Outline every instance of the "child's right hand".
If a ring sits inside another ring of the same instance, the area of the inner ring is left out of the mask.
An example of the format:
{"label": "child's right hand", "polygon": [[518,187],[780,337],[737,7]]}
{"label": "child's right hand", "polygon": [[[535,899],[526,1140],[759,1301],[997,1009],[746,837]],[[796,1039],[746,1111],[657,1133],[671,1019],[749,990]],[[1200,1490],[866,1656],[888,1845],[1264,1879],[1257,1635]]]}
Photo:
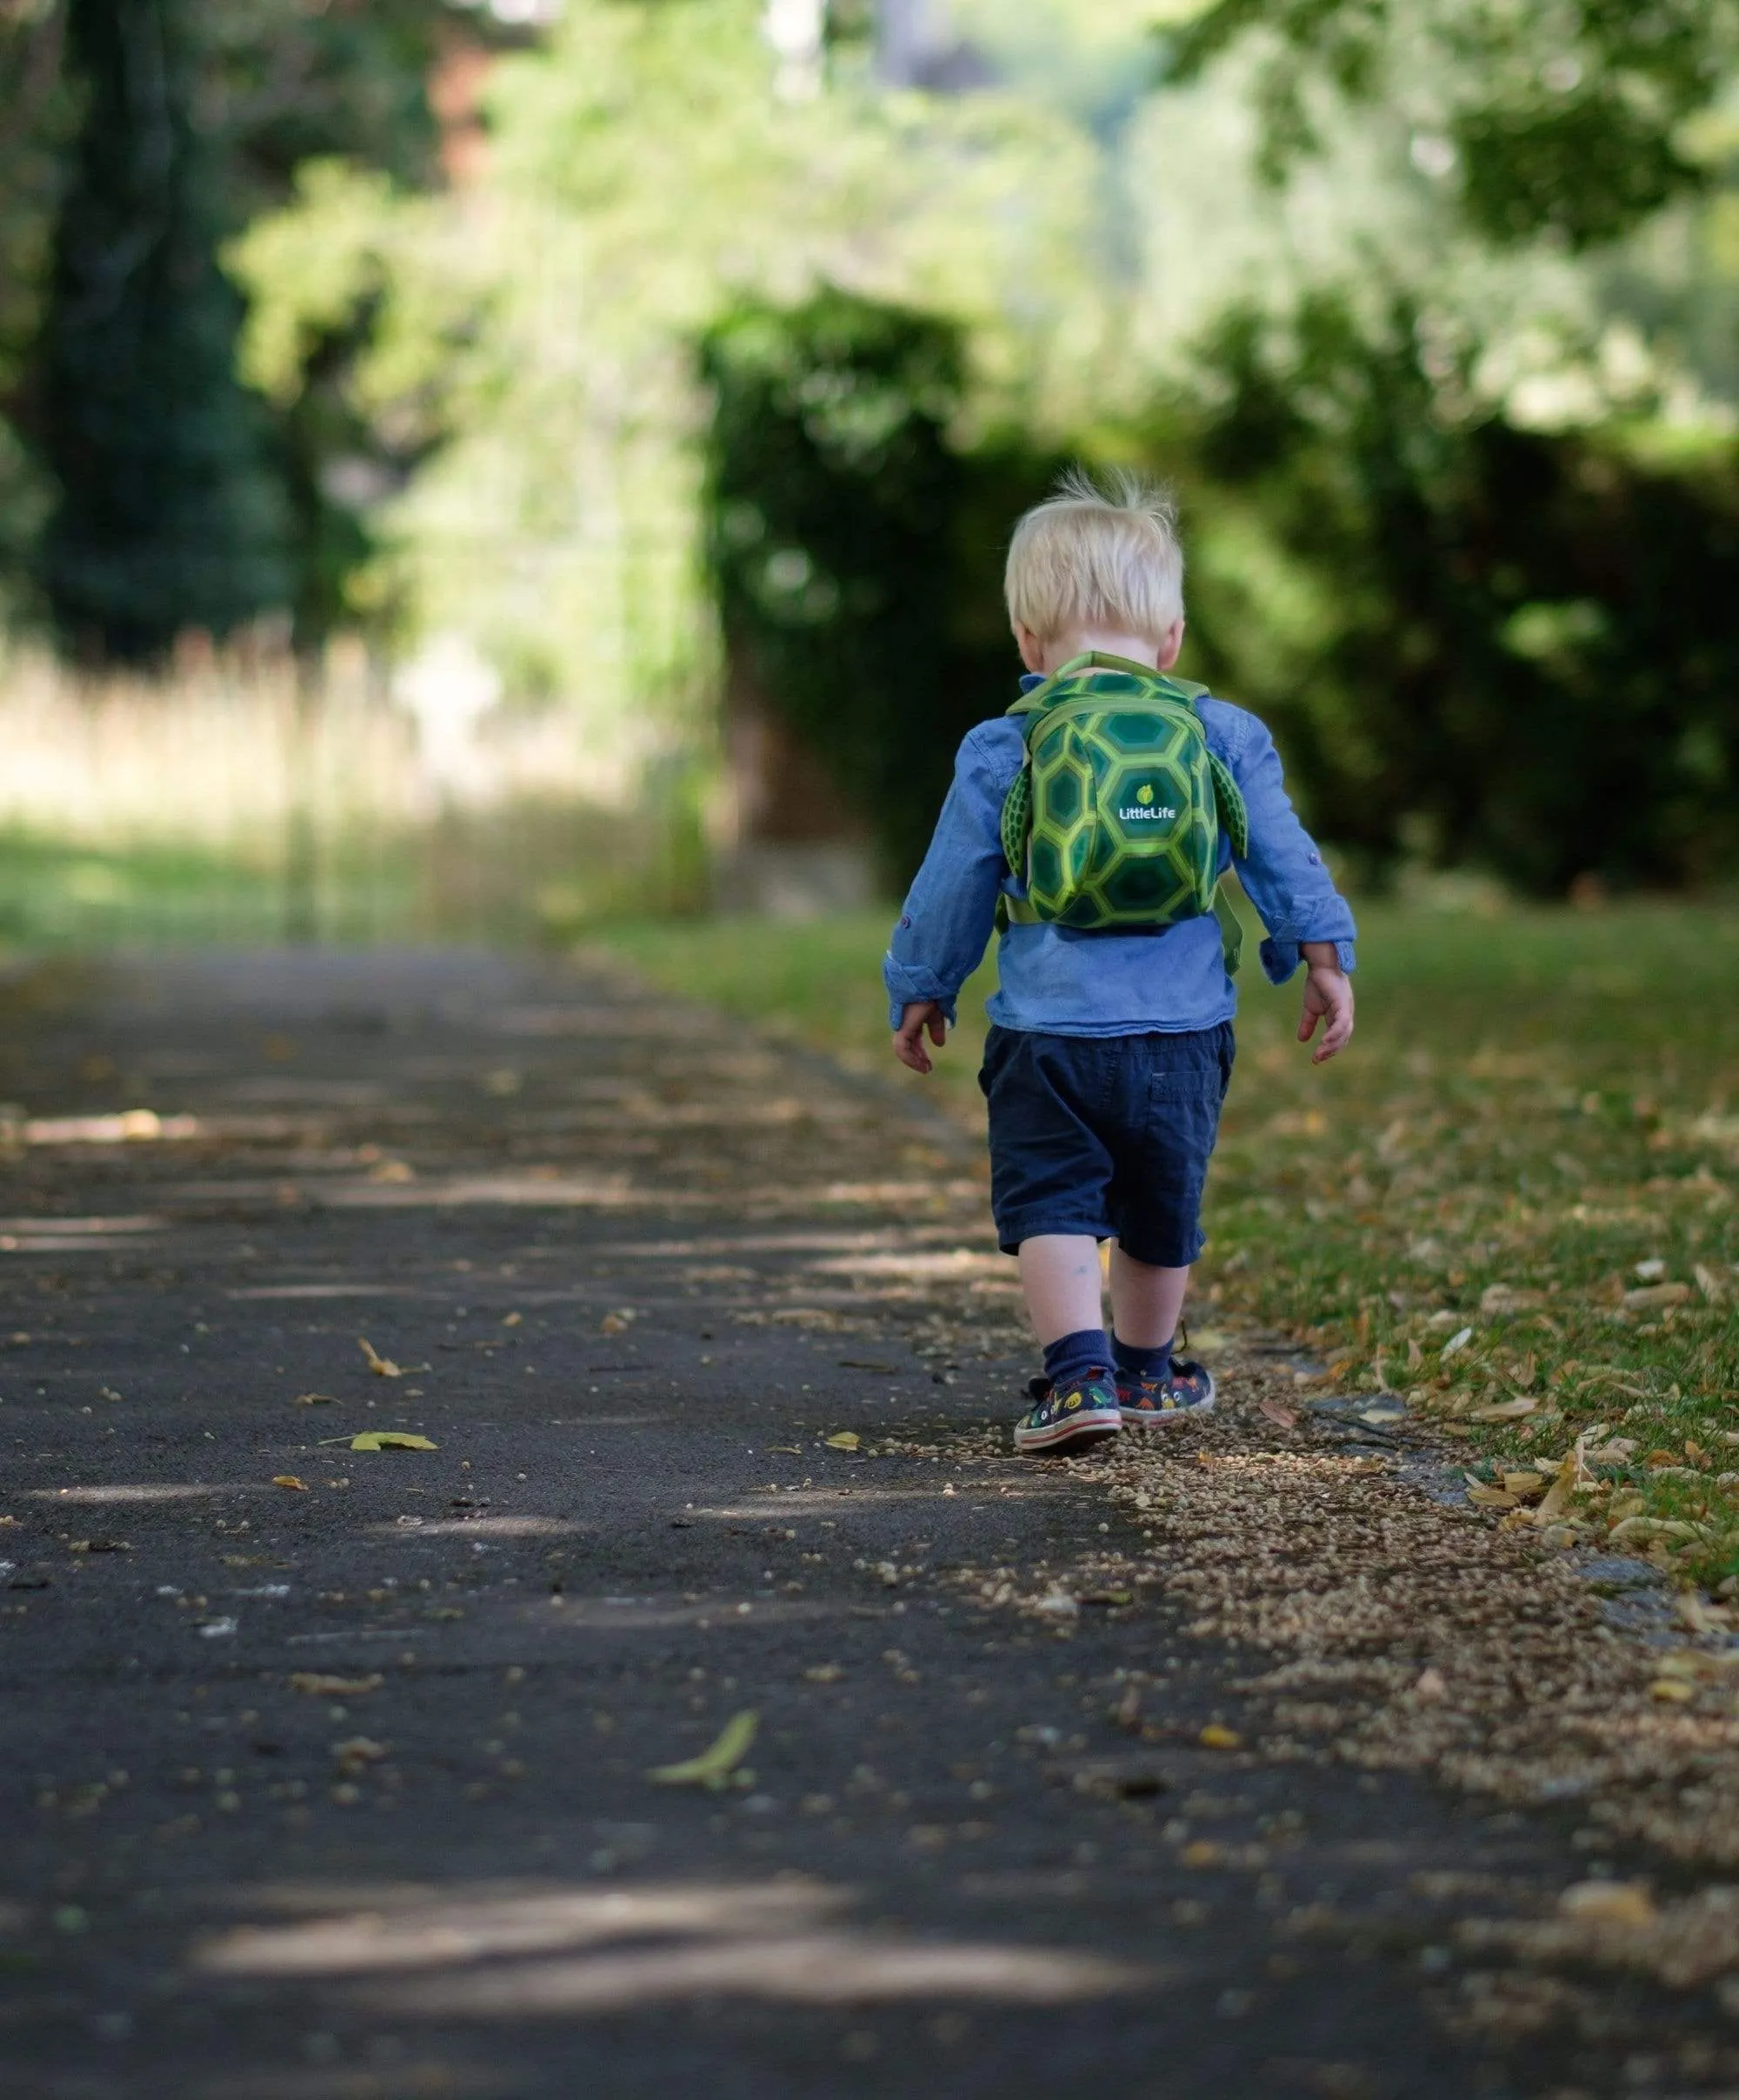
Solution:
{"label": "child's right hand", "polygon": [[939,1048],[945,1043],[948,1024],[939,1003],[936,1000],[909,1003],[903,1009],[900,1025],[892,1037],[894,1053],[902,1063],[917,1073],[927,1075],[933,1070],[933,1063],[921,1039],[927,1028],[931,1042]]}

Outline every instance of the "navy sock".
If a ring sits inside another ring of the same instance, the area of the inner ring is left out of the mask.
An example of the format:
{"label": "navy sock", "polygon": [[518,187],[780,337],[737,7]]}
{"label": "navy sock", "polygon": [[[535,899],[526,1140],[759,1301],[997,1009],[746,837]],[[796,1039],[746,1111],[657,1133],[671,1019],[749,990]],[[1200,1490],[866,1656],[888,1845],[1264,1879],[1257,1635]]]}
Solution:
{"label": "navy sock", "polygon": [[1126,1343],[1114,1337],[1112,1344],[1116,1368],[1133,1377],[1156,1381],[1163,1380],[1169,1374],[1175,1337],[1163,1344],[1153,1347],[1143,1347]]}
{"label": "navy sock", "polygon": [[1044,1374],[1061,1390],[1080,1383],[1094,1370],[1103,1371],[1112,1366],[1111,1343],[1104,1329],[1082,1330],[1062,1337],[1043,1347]]}

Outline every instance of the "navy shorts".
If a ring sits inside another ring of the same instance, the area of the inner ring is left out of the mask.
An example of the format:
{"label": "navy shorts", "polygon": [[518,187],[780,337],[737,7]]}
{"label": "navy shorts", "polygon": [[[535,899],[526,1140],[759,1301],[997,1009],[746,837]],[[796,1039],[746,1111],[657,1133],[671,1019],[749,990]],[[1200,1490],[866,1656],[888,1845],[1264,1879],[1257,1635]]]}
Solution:
{"label": "navy shorts", "polygon": [[1011,1254],[1029,1237],[1056,1233],[1113,1238],[1135,1259],[1155,1266],[1183,1267],[1195,1261],[1205,1243],[1198,1222],[1202,1194],[1236,1052],[1229,1022],[1206,1030],[1083,1038],[991,1028],[979,1082],[988,1099],[994,1214],[1002,1250]]}

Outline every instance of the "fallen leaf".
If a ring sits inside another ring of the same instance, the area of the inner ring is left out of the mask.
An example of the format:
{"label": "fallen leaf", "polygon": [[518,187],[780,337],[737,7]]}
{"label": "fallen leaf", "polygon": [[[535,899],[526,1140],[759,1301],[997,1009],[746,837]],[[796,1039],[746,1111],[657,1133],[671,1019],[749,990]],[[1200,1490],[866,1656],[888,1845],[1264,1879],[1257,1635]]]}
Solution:
{"label": "fallen leaf", "polygon": [[1238,1732],[1221,1723],[1208,1723],[1199,1731],[1198,1741],[1202,1746],[1208,1749],[1222,1750],[1232,1750],[1241,1747],[1243,1739]]}
{"label": "fallen leaf", "polygon": [[359,1345],[370,1370],[377,1376],[396,1379],[403,1375],[400,1367],[389,1359],[380,1357],[367,1338],[359,1337]]}
{"label": "fallen leaf", "polygon": [[1178,1854],[1180,1863],[1189,1868],[1198,1870],[1210,1868],[1221,1863],[1223,1850],[1216,1842],[1199,1838],[1185,1845]]}
{"label": "fallen leaf", "polygon": [[1505,1490],[1475,1482],[1466,1489],[1467,1500],[1479,1507],[1497,1510],[1513,1510],[1518,1506],[1517,1498]]}
{"label": "fallen leaf", "polygon": [[636,1316],[632,1309],[623,1309],[607,1313],[600,1323],[600,1331],[606,1335],[618,1335],[627,1331]]}
{"label": "fallen leaf", "polygon": [[784,1455],[803,1456],[801,1447],[790,1446],[771,1446],[766,1448],[769,1455]]}
{"label": "fallen leaf", "polygon": [[1463,1325],[1443,1343],[1439,1359],[1445,1362],[1462,1350],[1473,1337],[1474,1330],[1470,1325]]}
{"label": "fallen leaf", "polygon": [[68,1541],[70,1551],[81,1554],[103,1554],[130,1551],[133,1548],[126,1542],[103,1537],[97,1537],[90,1539]]}
{"label": "fallen leaf", "polygon": [[1681,1520],[1654,1518],[1640,1515],[1631,1515],[1613,1526],[1608,1535],[1609,1542],[1634,1537],[1650,1537],[1674,1539],[1692,1540],[1698,1536],[1696,1526]]}
{"label": "fallen leaf", "polygon": [[829,1683],[839,1681],[845,1674],[842,1666],[835,1662],[806,1667],[803,1674],[807,1681],[818,1683]]}
{"label": "fallen leaf", "polygon": [[292,1474],[283,1474],[272,1477],[272,1484],[285,1490],[304,1492],[310,1491],[309,1483],[298,1477]]}
{"label": "fallen leaf", "polygon": [[1676,1305],[1687,1302],[1693,1295],[1691,1287],[1684,1283],[1672,1282],[1647,1286],[1625,1291],[1620,1301],[1622,1309],[1635,1310],[1649,1310]]}
{"label": "fallen leaf", "polygon": [[1699,1290],[1709,1303],[1720,1303],[1724,1294],[1722,1284],[1714,1271],[1701,1263],[1693,1266],[1693,1274]]}
{"label": "fallen leaf", "polygon": [[1296,1412],[1272,1397],[1263,1397],[1259,1403],[1259,1412],[1269,1421],[1283,1429],[1290,1430],[1296,1426],[1297,1417]]}
{"label": "fallen leaf", "polygon": [[341,1771],[352,1777],[365,1770],[369,1765],[383,1761],[390,1755],[390,1746],[361,1736],[332,1744],[332,1754]]}
{"label": "fallen leaf", "polygon": [[1536,1290],[1516,1288],[1502,1283],[1495,1283],[1486,1288],[1481,1297],[1479,1309],[1482,1315],[1489,1317],[1504,1317],[1518,1311],[1536,1309],[1544,1303],[1544,1294]]}
{"label": "fallen leaf", "polygon": [[1649,1696],[1658,1703],[1687,1703],[1696,1697],[1696,1687],[1681,1678],[1661,1677],[1652,1681],[1648,1687]]}
{"label": "fallen leaf", "polygon": [[506,1327],[516,1327],[523,1323],[523,1314],[515,1310],[503,1317],[500,1323]]}
{"label": "fallen leaf", "polygon": [[378,1451],[394,1450],[432,1451],[439,1448],[435,1443],[421,1436],[400,1431],[363,1431],[350,1440],[349,1448],[360,1451]]}
{"label": "fallen leaf", "polygon": [[1527,1501],[1542,1493],[1546,1484],[1543,1476],[1533,1470],[1505,1471],[1502,1477],[1503,1490],[1521,1501]]}
{"label": "fallen leaf", "polygon": [[1641,1883],[1610,1881],[1589,1881],[1573,1884],[1561,1892],[1558,1901],[1560,1912],[1568,1917],[1592,1923],[1643,1930],[1655,1923],[1658,1914],[1649,1890]]}
{"label": "fallen leaf", "polygon": [[336,1397],[316,1392],[310,1392],[294,1396],[293,1404],[310,1406],[336,1403]]}
{"label": "fallen leaf", "polygon": [[758,1713],[748,1709],[732,1717],[712,1744],[697,1757],[650,1770],[645,1775],[652,1783],[663,1785],[699,1785],[713,1791],[743,1781],[737,1769],[755,1738],[758,1726]]}
{"label": "fallen leaf", "polygon": [[850,1451],[860,1448],[861,1439],[857,1433],[850,1431],[839,1431],[824,1438],[825,1444],[830,1448]]}
{"label": "fallen leaf", "polygon": [[1499,1422],[1521,1418],[1536,1411],[1540,1403],[1536,1397],[1530,1396],[1519,1396],[1509,1400],[1484,1406],[1471,1410],[1467,1419],[1482,1423]]}
{"label": "fallen leaf", "polygon": [[378,1671],[361,1677],[352,1677],[318,1672],[295,1672],[288,1677],[290,1690],[308,1696],[330,1698],[343,1698],[362,1697],[378,1690],[385,1680]]}

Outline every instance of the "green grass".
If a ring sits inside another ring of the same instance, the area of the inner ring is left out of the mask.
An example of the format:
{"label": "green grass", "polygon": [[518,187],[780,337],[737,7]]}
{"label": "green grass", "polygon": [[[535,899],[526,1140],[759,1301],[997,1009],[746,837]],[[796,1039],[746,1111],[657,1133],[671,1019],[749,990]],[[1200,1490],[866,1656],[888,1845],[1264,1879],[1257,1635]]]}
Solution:
{"label": "green grass", "polygon": [[[1210,1189],[1202,1287],[1218,1305],[1284,1329],[1329,1354],[1339,1382],[1401,1390],[1458,1440],[1500,1508],[1502,1475],[1539,1471],[1537,1485],[1518,1480],[1522,1522],[1576,1442],[1586,1437],[1581,1486],[1562,1513],[1574,1535],[1650,1556],[1712,1587],[1739,1583],[1739,1329],[1735,1196],[1739,1179],[1739,910],[1640,903],[1589,914],[1516,908],[1484,917],[1380,905],[1362,911],[1359,1035],[1345,1057],[1317,1070],[1293,1041],[1298,990],[1269,989],[1251,963],[1244,978],[1239,1062]],[[876,972],[889,921],[879,913],[792,926],[748,921],[624,925],[602,937],[654,979],[895,1076]],[[988,973],[971,987],[939,1082],[958,1109],[972,1100]]]}

